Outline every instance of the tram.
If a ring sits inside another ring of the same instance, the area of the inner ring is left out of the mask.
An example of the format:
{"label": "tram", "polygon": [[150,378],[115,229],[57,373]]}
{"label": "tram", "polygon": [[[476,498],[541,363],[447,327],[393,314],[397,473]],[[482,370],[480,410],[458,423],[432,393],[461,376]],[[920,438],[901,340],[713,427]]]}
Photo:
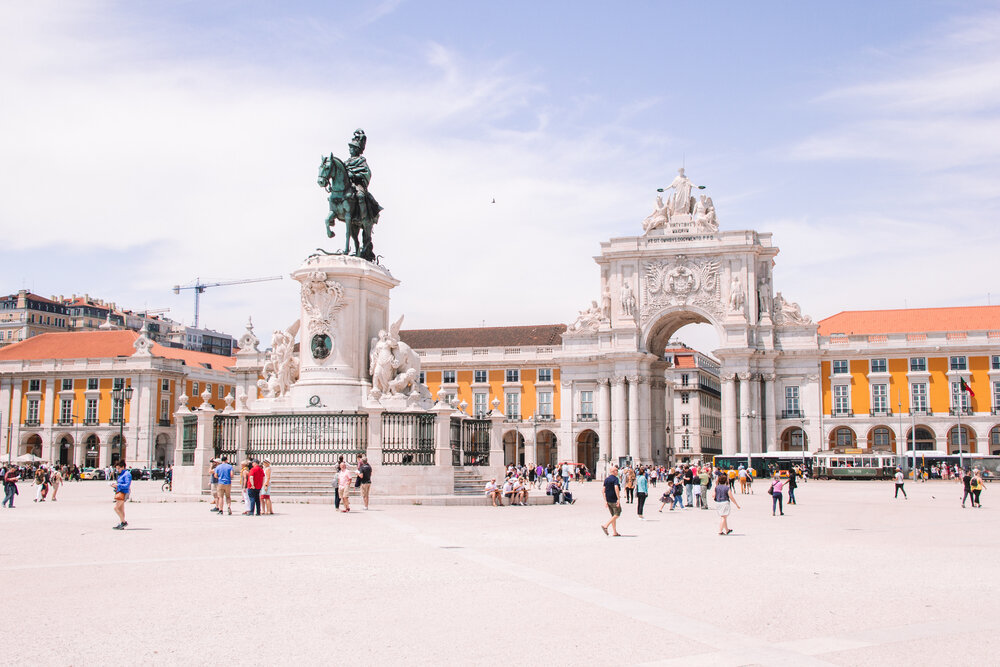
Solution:
{"label": "tram", "polygon": [[[749,455],[750,461],[750,469],[754,477],[770,477],[774,472],[778,472],[783,477],[787,477],[794,466],[804,471],[810,468],[812,455],[807,452],[778,451],[776,452],[753,453]],[[713,457],[713,464],[722,470],[727,470],[731,467],[737,470],[740,466],[747,467],[748,455],[719,455]]]}
{"label": "tram", "polygon": [[[931,472],[933,468],[946,464],[950,466],[960,466],[970,469],[977,468],[983,472],[983,476],[985,481],[1000,479],[1000,455],[978,454],[974,453],[954,454],[949,454],[940,450],[917,450],[915,453],[916,467],[926,473],[929,478],[934,476]],[[899,457],[900,465],[910,473],[914,465],[914,450],[908,450],[905,454]]]}
{"label": "tram", "polygon": [[833,451],[825,451],[812,454],[812,471],[814,476],[821,479],[891,479],[895,474],[897,462],[897,457],[893,452],[883,451],[877,451],[869,453],[848,453]]}

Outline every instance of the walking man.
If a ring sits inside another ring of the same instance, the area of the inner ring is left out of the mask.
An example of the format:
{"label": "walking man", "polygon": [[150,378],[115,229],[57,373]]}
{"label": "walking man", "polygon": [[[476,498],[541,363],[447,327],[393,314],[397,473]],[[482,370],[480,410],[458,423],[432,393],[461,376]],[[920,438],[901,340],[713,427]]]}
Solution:
{"label": "walking man", "polygon": [[346,462],[340,462],[340,470],[338,474],[338,493],[340,502],[343,506],[342,512],[346,513],[350,511],[349,498],[351,475],[347,468]]}
{"label": "walking man", "polygon": [[[264,484],[265,474],[258,460],[254,459],[248,475],[247,491],[249,496],[249,507],[248,514],[252,515],[261,516],[261,511],[260,494]],[[220,490],[222,485],[220,483]]]}
{"label": "walking man", "polygon": [[603,486],[606,507],[608,508],[611,516],[610,520],[606,523],[602,525],[602,529],[607,536],[610,527],[613,532],[609,534],[614,536],[619,536],[616,525],[617,520],[621,513],[620,495],[621,489],[621,485],[618,476],[618,466],[612,465],[609,471],[609,475],[605,478]]}
{"label": "walking man", "polygon": [[18,494],[17,484],[18,474],[16,467],[11,466],[6,469],[3,479],[4,489],[5,494],[3,502],[3,506],[7,506],[12,509],[14,506],[14,496]]}
{"label": "walking man", "polygon": [[895,487],[895,493],[894,498],[898,499],[899,492],[902,492],[904,496],[904,499],[908,499],[907,495],[904,488],[904,478],[902,473],[901,468],[897,467],[894,477]]}
{"label": "walking man", "polygon": [[119,524],[113,527],[113,529],[122,530],[128,525],[125,516],[124,504],[130,492],[130,488],[132,481],[131,472],[125,466],[123,461],[120,458],[116,463],[114,468],[117,475],[117,480],[111,484],[115,490],[114,499],[114,510],[120,519]]}
{"label": "walking man", "polygon": [[372,468],[369,463],[366,456],[362,455],[359,460],[358,473],[364,508],[367,512],[369,508],[369,497],[370,493]]}
{"label": "walking man", "polygon": [[230,516],[232,514],[231,507],[231,489],[233,466],[228,463],[228,457],[224,454],[221,458],[221,462],[217,464],[213,472],[213,476],[217,480],[216,489],[216,499],[218,514],[222,516],[224,504]]}

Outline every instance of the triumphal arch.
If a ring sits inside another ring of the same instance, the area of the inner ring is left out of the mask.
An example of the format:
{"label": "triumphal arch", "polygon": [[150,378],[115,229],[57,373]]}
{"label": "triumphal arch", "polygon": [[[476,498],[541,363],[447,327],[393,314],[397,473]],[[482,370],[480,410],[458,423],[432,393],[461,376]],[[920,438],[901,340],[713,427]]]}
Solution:
{"label": "triumphal arch", "polygon": [[[761,452],[788,425],[800,426],[801,413],[819,414],[820,388],[817,326],[775,288],[773,270],[778,251],[769,232],[721,229],[714,202],[680,170],[674,181],[657,196],[653,212],[637,228],[637,235],[614,238],[601,244],[601,253],[594,258],[600,269],[600,299],[584,310],[564,335],[561,363],[564,402],[575,401],[580,391],[596,390],[600,459],[616,461],[625,456],[641,461],[666,461],[669,361],[663,352],[674,333],[687,324],[708,323],[716,329],[720,347],[712,352],[721,363],[721,436],[724,453]],[[778,409],[785,386],[794,386],[801,395],[802,412],[793,415]],[[802,426],[810,437],[819,438],[819,424]]]}

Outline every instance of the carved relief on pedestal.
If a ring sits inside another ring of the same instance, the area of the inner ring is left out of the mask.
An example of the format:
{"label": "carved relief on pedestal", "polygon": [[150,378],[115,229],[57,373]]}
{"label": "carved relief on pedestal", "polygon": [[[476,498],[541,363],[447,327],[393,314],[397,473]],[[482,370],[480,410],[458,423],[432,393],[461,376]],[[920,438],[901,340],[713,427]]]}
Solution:
{"label": "carved relief on pedestal", "polygon": [[327,279],[327,274],[322,271],[312,271],[298,278],[302,282],[301,301],[305,318],[305,334],[302,343],[309,346],[313,359],[322,365],[331,357],[336,340],[336,316],[348,303],[343,285],[334,280]]}
{"label": "carved relief on pedestal", "polygon": [[679,255],[673,261],[661,260],[649,261],[644,264],[643,299],[641,310],[641,319],[643,324],[663,308],[673,306],[694,305],[721,318],[724,313],[721,298],[719,280],[719,261],[715,258],[697,259]]}

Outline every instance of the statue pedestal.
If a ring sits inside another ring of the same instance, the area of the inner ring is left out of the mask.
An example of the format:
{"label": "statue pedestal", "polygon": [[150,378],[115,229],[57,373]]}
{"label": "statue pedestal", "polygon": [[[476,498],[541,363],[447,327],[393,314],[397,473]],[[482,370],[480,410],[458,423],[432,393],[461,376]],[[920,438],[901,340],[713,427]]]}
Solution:
{"label": "statue pedestal", "polygon": [[299,378],[287,395],[274,400],[277,407],[296,409],[324,407],[329,410],[356,411],[363,405],[371,385],[368,379],[370,339],[377,337],[379,330],[388,328],[390,290],[400,283],[384,268],[356,257],[338,255],[320,256],[309,257],[291,276],[301,283],[301,314],[299,330]]}

